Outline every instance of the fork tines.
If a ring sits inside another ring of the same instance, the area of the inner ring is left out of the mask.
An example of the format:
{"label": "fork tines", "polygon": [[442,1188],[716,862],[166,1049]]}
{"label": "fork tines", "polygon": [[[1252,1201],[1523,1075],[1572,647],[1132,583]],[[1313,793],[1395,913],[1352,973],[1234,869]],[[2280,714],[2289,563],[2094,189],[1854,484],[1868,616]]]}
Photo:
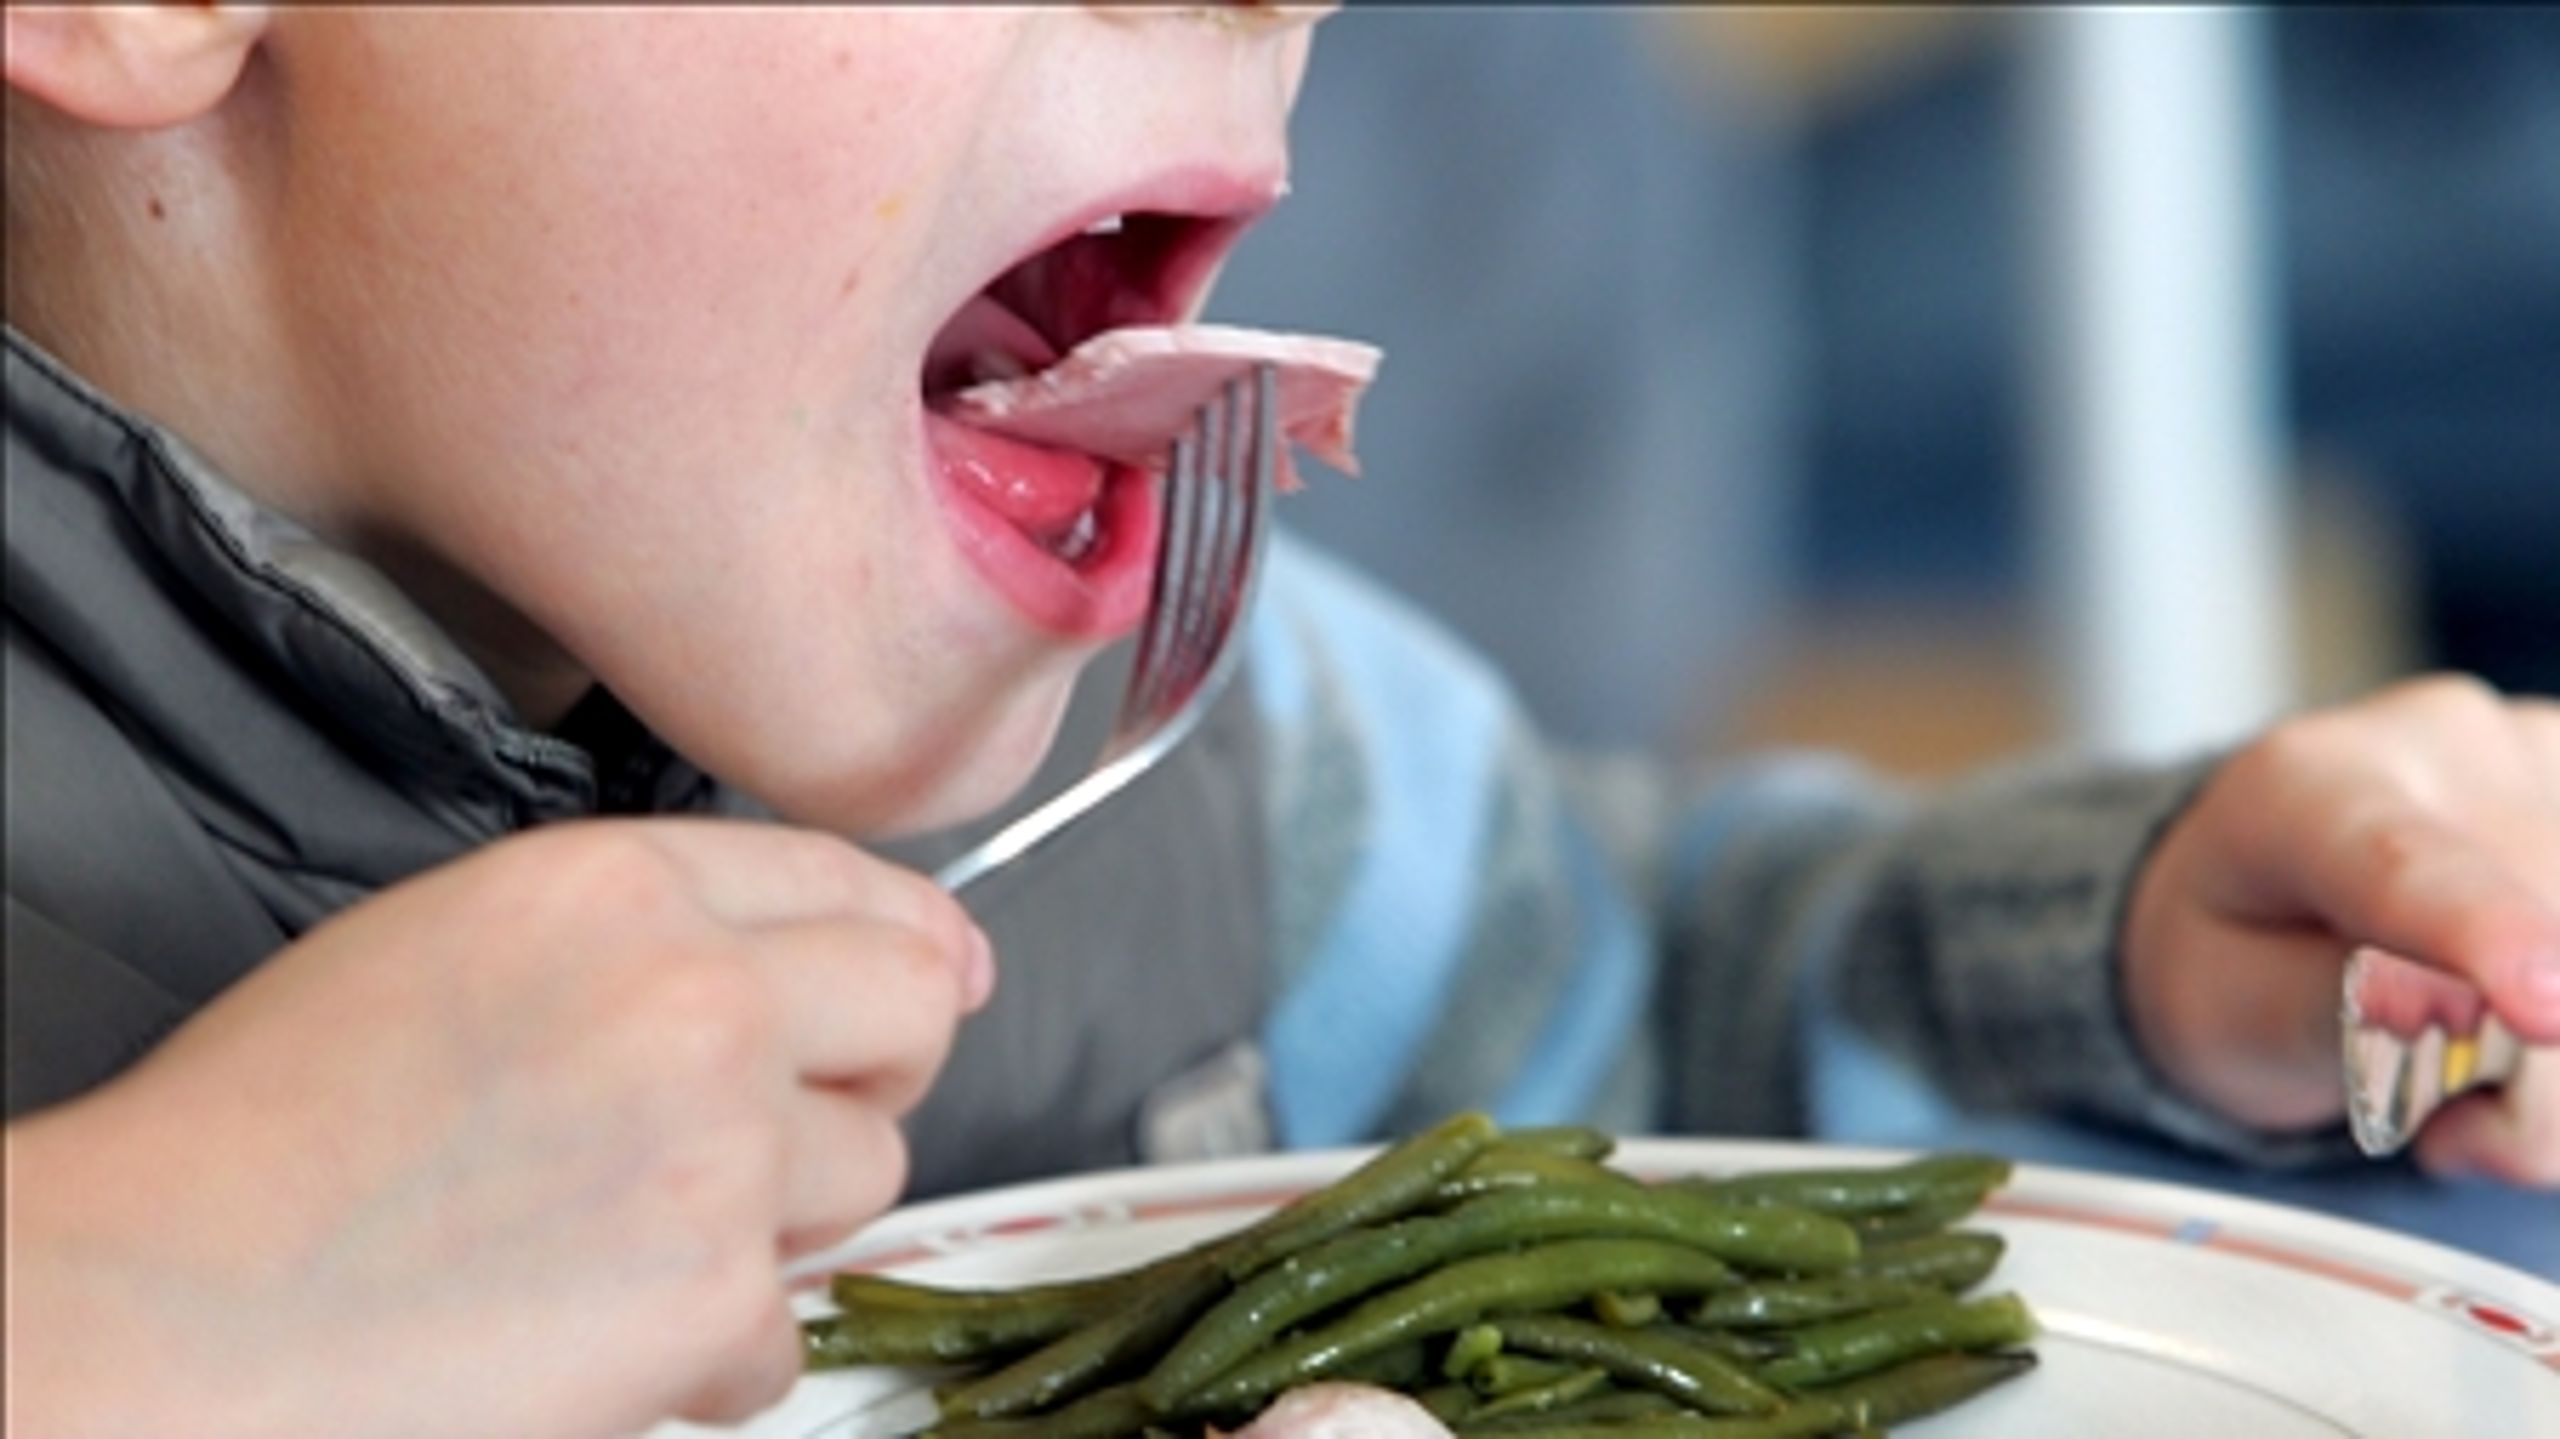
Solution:
{"label": "fork tines", "polygon": [[1159,558],[1151,613],[1139,646],[1123,710],[1122,731],[1161,719],[1199,693],[1232,652],[1231,632],[1241,619],[1254,569],[1279,444],[1275,374],[1267,363],[1231,381],[1202,412],[1192,431],[1176,440],[1165,481]]}

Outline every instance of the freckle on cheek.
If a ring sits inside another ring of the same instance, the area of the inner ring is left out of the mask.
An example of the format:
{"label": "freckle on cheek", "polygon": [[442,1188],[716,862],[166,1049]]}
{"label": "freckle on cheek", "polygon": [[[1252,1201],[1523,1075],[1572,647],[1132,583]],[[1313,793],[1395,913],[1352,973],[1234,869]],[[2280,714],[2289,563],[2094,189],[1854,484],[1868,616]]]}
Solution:
{"label": "freckle on cheek", "polygon": [[848,269],[839,289],[839,301],[850,298],[858,286],[861,274],[859,265]]}
{"label": "freckle on cheek", "polygon": [[155,221],[165,220],[166,216],[165,204],[157,194],[151,194],[147,200],[147,210],[151,219]]}

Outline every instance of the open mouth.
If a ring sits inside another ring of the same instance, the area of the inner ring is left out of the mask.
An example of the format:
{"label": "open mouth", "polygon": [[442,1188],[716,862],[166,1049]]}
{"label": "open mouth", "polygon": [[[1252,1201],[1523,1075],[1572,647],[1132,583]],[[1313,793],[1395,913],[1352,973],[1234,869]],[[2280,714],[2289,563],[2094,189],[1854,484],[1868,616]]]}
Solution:
{"label": "open mouth", "polygon": [[1086,339],[1117,327],[1172,323],[1188,313],[1245,221],[1241,218],[1130,210],[1090,221],[1010,267],[955,312],[930,344],[921,373],[927,439],[965,550],[1015,606],[1044,628],[1072,635],[1115,633],[1134,625],[1144,610],[1157,516],[1151,480],[1140,471],[1087,454],[1041,446],[975,428],[949,415],[949,396],[974,384],[1038,373]]}
{"label": "open mouth", "polygon": [[948,321],[929,349],[923,379],[927,400],[984,380],[1013,378],[1039,370],[1082,341],[1114,327],[1171,323],[1187,311],[1207,273],[1242,226],[1237,220],[1161,213],[1114,213],[1029,256],[1000,275]]}

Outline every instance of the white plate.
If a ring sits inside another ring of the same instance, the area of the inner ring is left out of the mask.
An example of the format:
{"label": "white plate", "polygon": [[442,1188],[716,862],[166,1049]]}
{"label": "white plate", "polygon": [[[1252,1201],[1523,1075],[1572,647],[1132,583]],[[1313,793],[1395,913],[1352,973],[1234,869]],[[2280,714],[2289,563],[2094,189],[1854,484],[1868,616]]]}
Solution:
{"label": "white plate", "polygon": [[[2199,1189],[2026,1164],[1978,1221],[2007,1235],[2010,1249],[1985,1290],[2016,1289],[2041,1317],[2040,1369],[1943,1417],[1897,1432],[1982,1438],[2264,1439],[2348,1435],[2385,1439],[2560,1439],[2560,1286],[2458,1251],[2380,1229]],[[1337,1151],[1092,1175],[975,1194],[901,1209],[801,1270],[857,1268],[957,1286],[1005,1285],[1118,1269],[1224,1231],[1347,1170],[1364,1151]],[[867,1370],[811,1376],[741,1431],[662,1425],[649,1439],[741,1432],[757,1439],[854,1439],[898,1430],[892,1418],[917,1412],[914,1372]],[[1643,1175],[1891,1162],[1905,1152],[1791,1144],[1634,1140],[1621,1146],[1612,1163]]]}

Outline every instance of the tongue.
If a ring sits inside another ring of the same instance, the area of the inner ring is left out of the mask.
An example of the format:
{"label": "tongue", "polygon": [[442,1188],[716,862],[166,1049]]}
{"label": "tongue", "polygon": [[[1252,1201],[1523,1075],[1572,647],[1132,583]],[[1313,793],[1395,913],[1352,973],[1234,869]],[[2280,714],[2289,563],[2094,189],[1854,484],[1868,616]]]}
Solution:
{"label": "tongue", "polygon": [[1098,500],[1104,480],[1104,464],[1089,454],[1032,444],[928,412],[927,419],[933,452],[947,479],[1035,540],[1050,542],[1067,535]]}
{"label": "tongue", "polygon": [[[1228,381],[1265,361],[1276,366],[1281,428],[1287,439],[1343,472],[1357,474],[1351,436],[1357,401],[1376,371],[1379,351],[1356,342],[1211,325],[1124,328],[1095,336],[1037,374],[976,384],[949,397],[948,417],[978,431],[1004,463],[986,472],[986,482],[1005,496],[988,500],[1009,516],[1036,510],[1053,530],[1071,522],[1093,499],[1101,477],[1089,456],[1160,470],[1173,439],[1190,428],[1197,413]],[[1297,487],[1286,445],[1281,455],[1281,487]],[[1071,480],[1055,461],[1082,460],[1085,469]],[[1038,470],[1026,463],[1044,449],[1052,467]]]}

